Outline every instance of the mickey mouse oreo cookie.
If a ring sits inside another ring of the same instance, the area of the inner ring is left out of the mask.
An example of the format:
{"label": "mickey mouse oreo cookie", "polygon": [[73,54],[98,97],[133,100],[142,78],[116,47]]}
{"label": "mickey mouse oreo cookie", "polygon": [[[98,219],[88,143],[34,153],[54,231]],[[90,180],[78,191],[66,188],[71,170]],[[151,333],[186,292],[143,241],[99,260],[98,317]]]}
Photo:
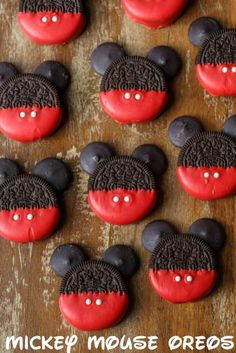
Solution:
{"label": "mickey mouse oreo cookie", "polygon": [[206,89],[207,92],[214,96],[232,96],[236,95],[236,36],[236,29],[222,29],[220,24],[213,18],[207,17],[201,17],[192,23],[189,29],[189,38],[192,43],[193,44],[199,47],[199,52],[196,59],[196,71],[197,77],[202,87]]}
{"label": "mickey mouse oreo cookie", "polygon": [[103,43],[94,50],[91,57],[91,64],[96,73],[103,76],[100,89],[99,97],[101,106],[110,117],[115,121],[119,123],[136,123],[147,122],[154,119],[159,116],[165,107],[168,100],[167,80],[175,76],[180,69],[181,65],[180,59],[178,55],[172,48],[165,46],[156,47],[151,50],[147,58],[139,56],[128,56],[120,45],[113,43]]}
{"label": "mickey mouse oreo cookie", "polygon": [[58,224],[60,217],[59,196],[67,187],[71,179],[71,175],[70,171],[62,161],[55,158],[48,158],[41,161],[34,167],[32,174],[23,174],[17,164],[12,160],[1,158],[0,161],[0,236],[11,241],[24,243],[40,240],[46,238],[54,232]]}
{"label": "mickey mouse oreo cookie", "polygon": [[123,7],[126,13],[132,20],[145,26],[150,29],[155,29],[165,27],[171,24],[181,15],[185,8],[189,0],[151,0],[122,0]]}
{"label": "mickey mouse oreo cookie", "polygon": [[20,7],[18,15],[18,20],[23,31],[29,39],[38,44],[42,45],[46,44],[65,44],[81,34],[85,27],[86,19],[83,7],[82,0],[20,0]]}
{"label": "mickey mouse oreo cookie", "polygon": [[162,221],[155,221],[147,225],[143,232],[142,241],[145,248],[152,253],[149,265],[149,280],[156,293],[166,300],[172,303],[183,303],[192,302],[200,300],[211,293],[215,286],[217,278],[216,257],[215,253],[223,247],[225,240],[225,232],[221,225],[213,219],[199,219],[193,223],[189,230],[189,234],[178,234],[172,226],[168,222]]}
{"label": "mickey mouse oreo cookie", "polygon": [[29,142],[44,138],[51,135],[58,127],[62,118],[62,105],[60,96],[69,83],[70,77],[68,70],[61,63],[53,61],[46,61],[39,65],[36,69],[34,73],[20,74],[14,65],[4,62],[0,63],[0,131],[10,138],[20,142]]}
{"label": "mickey mouse oreo cookie", "polygon": [[[226,197],[235,194],[236,188],[236,116],[232,116],[226,120],[222,132],[212,132],[202,131],[201,123],[197,124],[197,119],[192,117],[179,117],[172,122],[169,127],[169,137],[171,141],[181,149],[177,165],[177,176],[181,185],[186,192],[197,199],[206,200],[212,200]],[[191,122],[195,120],[194,124]]]}
{"label": "mickey mouse oreo cookie", "polygon": [[138,258],[134,250],[130,247],[123,245],[115,245],[106,250],[101,261],[87,260],[82,249],[75,244],[65,244],[58,247],[54,252],[51,258],[51,267],[56,274],[63,278],[60,291],[59,304],[61,313],[66,320],[77,329],[81,331],[88,331],[106,329],[119,323],[127,312],[129,298],[124,278],[129,278],[137,271],[139,264]]}
{"label": "mickey mouse oreo cookie", "polygon": [[165,155],[161,149],[154,145],[142,145],[135,149],[132,156],[115,156],[109,145],[101,142],[95,142],[89,144],[81,151],[80,162],[82,169],[90,175],[88,186],[88,203],[97,216],[107,222],[114,224],[123,225],[137,222],[144,218],[153,208],[157,200],[157,194],[156,177],[160,176],[167,168],[167,160]]}

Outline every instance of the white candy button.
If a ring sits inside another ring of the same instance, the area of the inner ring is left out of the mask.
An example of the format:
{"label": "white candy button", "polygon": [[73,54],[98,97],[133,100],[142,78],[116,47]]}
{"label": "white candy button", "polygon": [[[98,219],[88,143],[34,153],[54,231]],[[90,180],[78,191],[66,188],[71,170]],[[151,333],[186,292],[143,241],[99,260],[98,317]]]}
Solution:
{"label": "white candy button", "polygon": [[125,195],[124,200],[127,204],[130,200],[130,197],[129,196],[126,196]]}
{"label": "white candy button", "polygon": [[97,299],[96,301],[96,305],[100,306],[101,304],[102,306],[102,302],[103,303],[101,299]]}
{"label": "white candy button", "polygon": [[187,275],[187,279],[186,277],[187,282],[192,282],[193,278],[193,277],[189,275],[188,277]]}
{"label": "white candy button", "polygon": [[236,67],[233,67],[232,70],[233,73],[236,73]]}
{"label": "white candy button", "polygon": [[21,113],[20,111],[20,118],[25,118],[26,117],[26,113],[22,111]]}
{"label": "white candy button", "polygon": [[32,118],[36,118],[37,114],[37,112],[33,111],[32,111],[30,115],[31,115]]}
{"label": "white candy button", "polygon": [[33,215],[32,214],[28,214],[27,216],[27,220],[31,220],[30,221],[33,219]]}
{"label": "white candy button", "polygon": [[87,298],[89,299],[86,299],[85,303],[87,304],[85,305],[91,305],[92,302],[91,299]]}
{"label": "white candy button", "polygon": [[136,100],[141,100],[142,97],[141,94],[136,94],[135,97]]}
{"label": "white candy button", "polygon": [[49,20],[48,19],[45,15],[43,18],[42,16],[42,22],[45,23]]}
{"label": "white candy button", "polygon": [[204,178],[209,178],[210,175],[209,172],[204,172]]}
{"label": "white candy button", "polygon": [[131,97],[131,93],[127,92],[124,94],[124,98],[127,100],[129,100]]}
{"label": "white candy button", "polygon": [[18,221],[20,219],[20,215],[18,214],[14,214],[13,219],[14,221]]}
{"label": "white candy button", "polygon": [[56,15],[52,17],[52,20],[55,24],[58,20],[58,17]]}
{"label": "white candy button", "polygon": [[176,276],[175,279],[176,282],[180,282],[181,280],[181,276]]}
{"label": "white candy button", "polygon": [[228,72],[228,68],[227,67],[223,67],[222,70],[223,73],[227,73]]}
{"label": "white candy button", "polygon": [[113,202],[118,203],[120,199],[118,196],[114,196],[113,198]]}
{"label": "white candy button", "polygon": [[220,177],[220,173],[216,172],[213,174],[214,178],[218,179]]}

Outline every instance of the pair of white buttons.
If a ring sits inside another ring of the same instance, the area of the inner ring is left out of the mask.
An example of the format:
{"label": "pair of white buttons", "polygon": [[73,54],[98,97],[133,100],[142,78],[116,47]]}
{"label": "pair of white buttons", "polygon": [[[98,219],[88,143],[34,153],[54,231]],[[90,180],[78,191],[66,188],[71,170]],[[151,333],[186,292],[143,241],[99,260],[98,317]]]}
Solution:
{"label": "pair of white buttons", "polygon": [[[31,118],[36,118],[37,114],[37,112],[36,111],[32,111],[30,114]],[[26,112],[22,111],[21,113],[20,111],[20,118],[22,118],[22,119],[26,117]]]}
{"label": "pair of white buttons", "polygon": [[[42,18],[42,22],[45,23],[46,23],[51,19],[46,16],[43,16]],[[56,23],[57,21],[58,23],[59,17],[55,15],[54,15],[52,18],[52,22]]]}
{"label": "pair of white buttons", "polygon": [[[181,282],[182,278],[182,277],[178,275],[175,277],[175,281],[177,282]],[[189,275],[186,277],[187,282],[192,282],[193,281],[193,277]]]}
{"label": "pair of white buttons", "polygon": [[[131,93],[127,92],[124,94],[124,98],[127,100],[131,99],[132,95]],[[135,99],[137,100],[141,100],[142,96],[142,95],[138,93],[136,94],[135,95]]]}
{"label": "pair of white buttons", "polygon": [[[98,306],[102,305],[103,301],[100,299],[96,299],[95,304]],[[87,298],[85,302],[87,306],[88,305],[91,305],[92,304],[92,300],[88,298]]]}
{"label": "pair of white buttons", "polygon": [[[14,214],[13,216],[13,220],[16,221],[18,221],[20,219],[20,215],[18,214]],[[33,221],[33,216],[30,212],[28,215],[27,213],[27,220],[31,221],[32,219]]]}
{"label": "pair of white buttons", "polygon": [[[213,176],[215,179],[219,179],[220,177],[220,173],[216,172],[214,172]],[[203,175],[205,179],[208,179],[210,177],[210,173],[208,172],[204,172],[204,175]]]}
{"label": "pair of white buttons", "polygon": [[[227,73],[228,72],[228,68],[227,67],[223,67],[222,70],[223,73]],[[231,71],[234,73],[236,73],[236,67],[232,67]]]}
{"label": "pair of white buttons", "polygon": [[[118,196],[114,196],[113,198],[113,202],[118,203],[120,201],[120,197]],[[129,196],[125,196],[124,199],[124,200],[127,204],[130,200],[130,197]]]}

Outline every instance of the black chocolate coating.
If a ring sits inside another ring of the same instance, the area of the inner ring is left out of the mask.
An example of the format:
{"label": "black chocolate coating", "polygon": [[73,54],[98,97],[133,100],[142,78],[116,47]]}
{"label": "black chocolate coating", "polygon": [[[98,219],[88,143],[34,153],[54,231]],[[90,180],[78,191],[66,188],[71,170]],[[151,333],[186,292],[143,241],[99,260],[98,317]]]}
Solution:
{"label": "black chocolate coating", "polygon": [[20,174],[20,169],[18,165],[13,161],[9,159],[3,158],[1,158],[0,161],[0,184],[1,184],[7,180],[9,178]]}
{"label": "black chocolate coating", "polygon": [[169,138],[174,145],[180,148],[183,147],[187,140],[203,130],[202,124],[201,124],[199,120],[193,117],[189,116],[181,116],[172,121],[172,122],[169,126],[168,130],[168,134]]}
{"label": "black chocolate coating", "polygon": [[226,238],[225,232],[221,224],[212,219],[204,218],[203,218],[194,222],[191,226],[189,230],[189,233],[194,235],[198,235],[202,239],[216,251],[220,250],[223,246],[225,242],[225,238]]}
{"label": "black chocolate coating", "polygon": [[104,75],[108,67],[115,61],[121,58],[126,55],[126,54],[123,48],[119,45],[115,43],[110,42],[106,42],[101,44],[92,52],[91,59],[91,65],[95,71],[97,73],[100,75]]}
{"label": "black chocolate coating", "polygon": [[139,261],[138,257],[136,253],[131,247],[123,245],[114,245],[107,249],[104,254],[102,258],[103,261],[112,265],[126,278],[131,277],[138,269],[139,265]]}
{"label": "black chocolate coating", "polygon": [[165,221],[153,221],[146,226],[142,234],[142,243],[145,249],[150,252],[153,252],[156,247],[160,241],[164,237],[168,235],[172,235],[176,234],[176,232],[173,226],[169,223]]}
{"label": "black chocolate coating", "polygon": [[64,65],[59,62],[55,61],[45,61],[39,65],[36,69],[34,73],[38,74],[43,76],[53,83],[59,90],[64,90],[68,85],[70,81],[70,75],[67,69]]}
{"label": "black chocolate coating", "polygon": [[51,257],[50,264],[52,268],[56,275],[60,277],[64,277],[67,272],[74,266],[75,266],[86,260],[86,257],[79,245],[73,244],[64,244],[56,248]]}
{"label": "black chocolate coating", "polygon": [[234,116],[229,117],[225,122],[223,126],[223,130],[222,130],[224,133],[229,135],[235,138],[236,138],[236,115],[232,115]]}
{"label": "black chocolate coating", "polygon": [[60,160],[56,158],[48,158],[41,161],[33,168],[32,173],[33,174],[39,176],[47,181],[50,185],[54,187],[55,190],[59,192],[63,192],[67,187],[72,179],[72,175],[70,171],[65,164],[65,163]]}
{"label": "black chocolate coating", "polygon": [[99,162],[112,156],[113,156],[113,154],[112,150],[108,144],[100,142],[93,142],[89,144],[81,151],[80,158],[80,164],[83,170],[87,173],[91,175],[95,170]]}
{"label": "black chocolate coating", "polygon": [[18,74],[18,70],[17,69],[13,64],[6,62],[1,62],[0,65],[0,85],[2,85],[5,81],[11,77],[12,77]]}
{"label": "black chocolate coating", "polygon": [[158,147],[154,145],[150,144],[144,144],[137,147],[132,154],[132,156],[143,161],[149,166],[151,170],[155,175],[156,176],[163,174],[166,170],[168,166],[168,162],[166,157],[163,151]]}
{"label": "black chocolate coating", "polygon": [[209,17],[201,17],[197,19],[190,25],[188,32],[188,36],[190,41],[194,46],[200,47],[209,35],[214,32],[218,31],[221,27],[219,23],[213,18]]}
{"label": "black chocolate coating", "polygon": [[154,62],[159,66],[160,66],[168,78],[171,78],[175,76],[179,71],[181,67],[181,61],[179,56],[175,50],[167,46],[157,46],[150,51],[148,55],[148,58]]}

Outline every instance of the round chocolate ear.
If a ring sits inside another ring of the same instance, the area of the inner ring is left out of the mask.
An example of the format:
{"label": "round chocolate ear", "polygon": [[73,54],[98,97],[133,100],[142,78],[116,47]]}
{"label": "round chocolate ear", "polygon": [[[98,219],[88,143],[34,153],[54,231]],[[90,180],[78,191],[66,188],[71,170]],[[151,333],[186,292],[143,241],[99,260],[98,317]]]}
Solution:
{"label": "round chocolate ear", "polygon": [[110,157],[114,155],[113,151],[112,150],[108,144],[100,142],[92,142],[87,145],[81,152],[80,157],[80,163],[81,167],[86,173],[92,175],[95,170],[99,162]]}
{"label": "round chocolate ear", "polygon": [[236,115],[232,115],[234,116],[230,116],[225,122],[223,126],[223,127],[222,131],[226,134],[227,134],[235,138],[236,138]]}
{"label": "round chocolate ear", "polygon": [[132,154],[132,156],[143,161],[144,162],[148,165],[155,175],[155,176],[159,176],[165,172],[168,166],[168,162],[166,156],[162,150],[158,147],[156,145],[150,144],[144,144],[137,147]]}
{"label": "round chocolate ear", "polygon": [[214,220],[209,218],[201,218],[203,219],[199,219],[193,223],[190,227],[189,232],[191,234],[196,235],[202,239],[211,246],[212,249],[216,251],[220,250],[223,246],[225,242],[226,237],[224,229],[221,224]]}
{"label": "round chocolate ear", "polygon": [[214,18],[208,17],[201,17],[192,22],[192,23],[189,28],[188,32],[188,36],[190,41],[194,46],[201,47],[201,46],[205,40],[209,37],[209,35],[221,29],[221,25]]}
{"label": "round chocolate ear", "polygon": [[7,179],[20,174],[21,171],[20,170],[19,166],[12,160],[4,158],[0,158],[0,184],[4,183]]}
{"label": "round chocolate ear", "polygon": [[143,231],[142,236],[142,241],[143,247],[148,251],[152,253],[162,238],[167,235],[172,235],[176,234],[176,231],[174,227],[169,223],[165,221],[154,221],[148,224]]}
{"label": "round chocolate ear", "polygon": [[47,158],[43,160],[42,160],[36,164],[32,171],[32,174],[36,175],[46,180],[55,190],[59,192],[63,192],[68,186],[71,180],[72,180],[72,176],[71,172],[64,162],[56,158]]}
{"label": "round chocolate ear", "polygon": [[199,120],[193,117],[189,116],[180,116],[173,120],[168,129],[168,135],[171,142],[177,147],[182,148],[187,141],[188,140],[195,135],[200,132],[204,130],[203,129],[202,125]]}
{"label": "round chocolate ear", "polygon": [[55,249],[52,255],[50,260],[50,264],[52,269],[58,277],[64,277],[67,272],[74,266],[79,265],[81,262],[86,260],[86,256],[83,251],[81,247],[76,244],[75,244],[67,243],[69,244],[65,244],[61,245]]}
{"label": "round chocolate ear", "polygon": [[66,89],[70,81],[70,74],[66,67],[61,63],[56,61],[46,61],[42,63],[35,69],[34,73],[42,76],[46,78],[54,84],[61,91]]}
{"label": "round chocolate ear", "polygon": [[110,42],[106,42],[101,44],[92,52],[91,59],[91,65],[95,72],[100,75],[104,75],[109,66],[115,61],[125,56],[126,54],[123,47],[122,47],[116,43]]}
{"label": "round chocolate ear", "polygon": [[148,58],[157,64],[163,71],[166,74],[167,78],[171,78],[175,76],[180,70],[181,66],[181,62],[180,58],[178,54],[175,50],[170,47],[166,46],[157,46],[152,49],[148,54]]}
{"label": "round chocolate ear", "polygon": [[135,251],[131,247],[124,245],[114,245],[107,249],[103,255],[102,259],[103,261],[112,265],[117,268],[120,273],[121,273],[123,277],[128,278],[130,277],[138,270],[139,266],[139,259]]}
{"label": "round chocolate ear", "polygon": [[8,79],[18,74],[19,73],[17,69],[12,63],[4,62],[0,62],[0,86]]}

